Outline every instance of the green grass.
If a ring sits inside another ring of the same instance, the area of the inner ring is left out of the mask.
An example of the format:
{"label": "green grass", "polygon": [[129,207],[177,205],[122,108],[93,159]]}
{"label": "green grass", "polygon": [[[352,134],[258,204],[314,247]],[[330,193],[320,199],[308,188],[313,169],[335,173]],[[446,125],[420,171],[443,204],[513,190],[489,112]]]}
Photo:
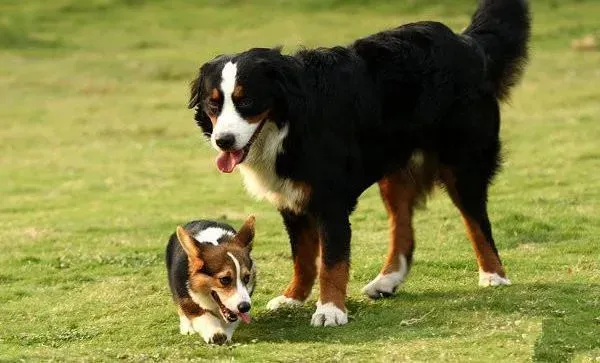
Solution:
{"label": "green grass", "polygon": [[[230,1],[5,0],[0,3],[0,263],[0,361],[113,361],[212,360],[267,361],[433,361],[598,361],[600,351],[600,52],[578,53],[568,48],[572,38],[599,33],[599,1],[535,1],[532,59],[522,85],[515,91],[511,104],[504,107],[502,132],[506,153],[505,167],[491,190],[490,211],[498,245],[513,285],[497,289],[478,289],[475,259],[455,209],[441,191],[416,215],[417,249],[410,278],[395,298],[373,302],[360,295],[360,288],[378,273],[387,245],[386,217],[376,189],[366,191],[353,218],[353,262],[349,292],[350,324],[339,328],[319,329],[308,326],[315,296],[305,308],[269,314],[264,304],[279,292],[292,273],[287,240],[277,212],[265,202],[252,201],[244,191],[239,176],[223,176],[215,170],[212,153],[186,109],[187,85],[199,65],[216,54],[237,51],[253,46],[285,45],[289,52],[301,43],[308,46],[342,44],[380,29],[415,20],[440,19],[458,30],[466,25],[475,1],[390,1],[288,0]],[[198,217],[220,218],[238,226],[248,213],[257,214],[257,236],[254,255],[260,269],[253,324],[237,329],[234,346],[208,347],[197,337],[179,336],[177,317],[168,293],[162,254],[167,238],[177,224]]]}

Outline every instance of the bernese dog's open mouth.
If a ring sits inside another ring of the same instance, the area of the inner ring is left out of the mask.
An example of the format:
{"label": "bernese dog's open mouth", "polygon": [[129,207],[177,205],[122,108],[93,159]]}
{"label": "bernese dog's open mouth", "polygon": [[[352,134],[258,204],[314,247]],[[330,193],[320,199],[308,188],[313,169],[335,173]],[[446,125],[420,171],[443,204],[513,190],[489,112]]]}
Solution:
{"label": "bernese dog's open mouth", "polygon": [[238,150],[230,152],[231,151],[221,151],[216,159],[216,163],[219,170],[224,173],[230,173],[234,170],[235,166],[242,163],[246,158],[252,145],[257,138],[263,127],[266,122],[266,119],[263,119],[246,145],[242,148]]}
{"label": "bernese dog's open mouth", "polygon": [[211,291],[211,295],[214,300],[217,304],[219,308],[219,311],[224,320],[230,323],[237,321],[239,316],[244,323],[249,324],[251,320],[249,313],[236,313],[227,308],[221,301],[216,291]]}

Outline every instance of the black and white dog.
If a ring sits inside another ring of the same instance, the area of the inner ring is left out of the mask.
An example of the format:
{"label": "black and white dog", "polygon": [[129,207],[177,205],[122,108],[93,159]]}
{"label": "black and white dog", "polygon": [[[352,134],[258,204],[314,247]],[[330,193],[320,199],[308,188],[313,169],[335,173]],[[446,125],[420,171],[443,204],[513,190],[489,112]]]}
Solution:
{"label": "black and white dog", "polygon": [[[274,204],[280,211],[289,234],[294,262],[294,277],[282,295],[270,301],[268,307],[273,310],[284,304],[299,304],[307,299],[318,273],[320,284],[320,297],[311,323],[316,326],[333,326],[347,323],[345,300],[349,271],[351,232],[349,218],[362,192],[377,182],[389,216],[390,234],[389,254],[381,272],[363,291],[372,298],[391,295],[404,280],[410,268],[414,246],[412,211],[437,182],[443,186],[461,213],[479,265],[479,283],[484,286],[509,284],[495,245],[487,212],[488,187],[500,166],[499,105],[519,79],[526,61],[530,26],[529,8],[525,0],[481,0],[469,27],[460,35],[439,22],[420,22],[405,25],[357,40],[348,46],[302,50],[292,55],[282,55],[279,49],[254,48],[237,54],[221,55],[203,65],[192,85],[189,107],[197,109],[195,119],[219,154],[215,162],[221,172],[230,173],[238,166],[249,192]],[[320,254],[320,269],[315,261]]]}

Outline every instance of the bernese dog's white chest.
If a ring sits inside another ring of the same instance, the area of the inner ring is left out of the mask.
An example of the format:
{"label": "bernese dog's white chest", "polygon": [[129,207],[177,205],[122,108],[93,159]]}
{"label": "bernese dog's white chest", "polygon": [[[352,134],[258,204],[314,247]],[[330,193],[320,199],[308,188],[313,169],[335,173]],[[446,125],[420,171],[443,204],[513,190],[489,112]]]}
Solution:
{"label": "bernese dog's white chest", "polygon": [[289,179],[283,178],[277,175],[275,167],[277,156],[282,150],[282,144],[283,140],[287,134],[288,129],[285,127],[280,130],[270,122],[263,127],[259,136],[252,146],[245,162],[238,166],[243,177],[245,186],[249,193],[259,199],[265,199],[269,201],[279,209],[287,209],[297,212],[301,212],[304,208],[309,197],[309,188],[302,184]]}

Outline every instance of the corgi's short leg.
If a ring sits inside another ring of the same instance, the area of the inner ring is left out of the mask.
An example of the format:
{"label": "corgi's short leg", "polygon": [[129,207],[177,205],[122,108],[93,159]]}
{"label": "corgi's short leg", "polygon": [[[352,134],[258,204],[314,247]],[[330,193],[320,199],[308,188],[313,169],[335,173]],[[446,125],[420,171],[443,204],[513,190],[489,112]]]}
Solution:
{"label": "corgi's short leg", "polygon": [[193,328],[191,320],[186,316],[180,312],[179,316],[180,320],[180,333],[183,335],[193,334],[195,332]]}
{"label": "corgi's short leg", "polygon": [[192,314],[198,314],[201,310],[197,309],[190,310],[190,307],[185,304],[180,302],[177,308],[178,316],[179,314],[180,323],[179,328],[180,326],[180,334],[185,335],[192,334],[195,332],[192,325],[189,315]]}
{"label": "corgi's short leg", "polygon": [[225,329],[220,319],[217,318],[208,312],[192,318],[191,322],[194,331],[200,334],[206,343],[221,345],[229,341],[230,341],[233,331],[229,334]]}
{"label": "corgi's short leg", "polygon": [[233,333],[233,330],[228,334],[223,326],[221,320],[210,313],[204,310],[190,298],[181,298],[178,302],[178,313],[180,317],[180,330],[181,334],[191,334],[196,333],[200,334],[205,342],[212,344],[223,344],[230,340]]}
{"label": "corgi's short leg", "polygon": [[239,318],[236,322],[224,324],[223,323],[224,327],[225,333],[227,337],[227,342],[231,342],[233,334],[240,322]]}

